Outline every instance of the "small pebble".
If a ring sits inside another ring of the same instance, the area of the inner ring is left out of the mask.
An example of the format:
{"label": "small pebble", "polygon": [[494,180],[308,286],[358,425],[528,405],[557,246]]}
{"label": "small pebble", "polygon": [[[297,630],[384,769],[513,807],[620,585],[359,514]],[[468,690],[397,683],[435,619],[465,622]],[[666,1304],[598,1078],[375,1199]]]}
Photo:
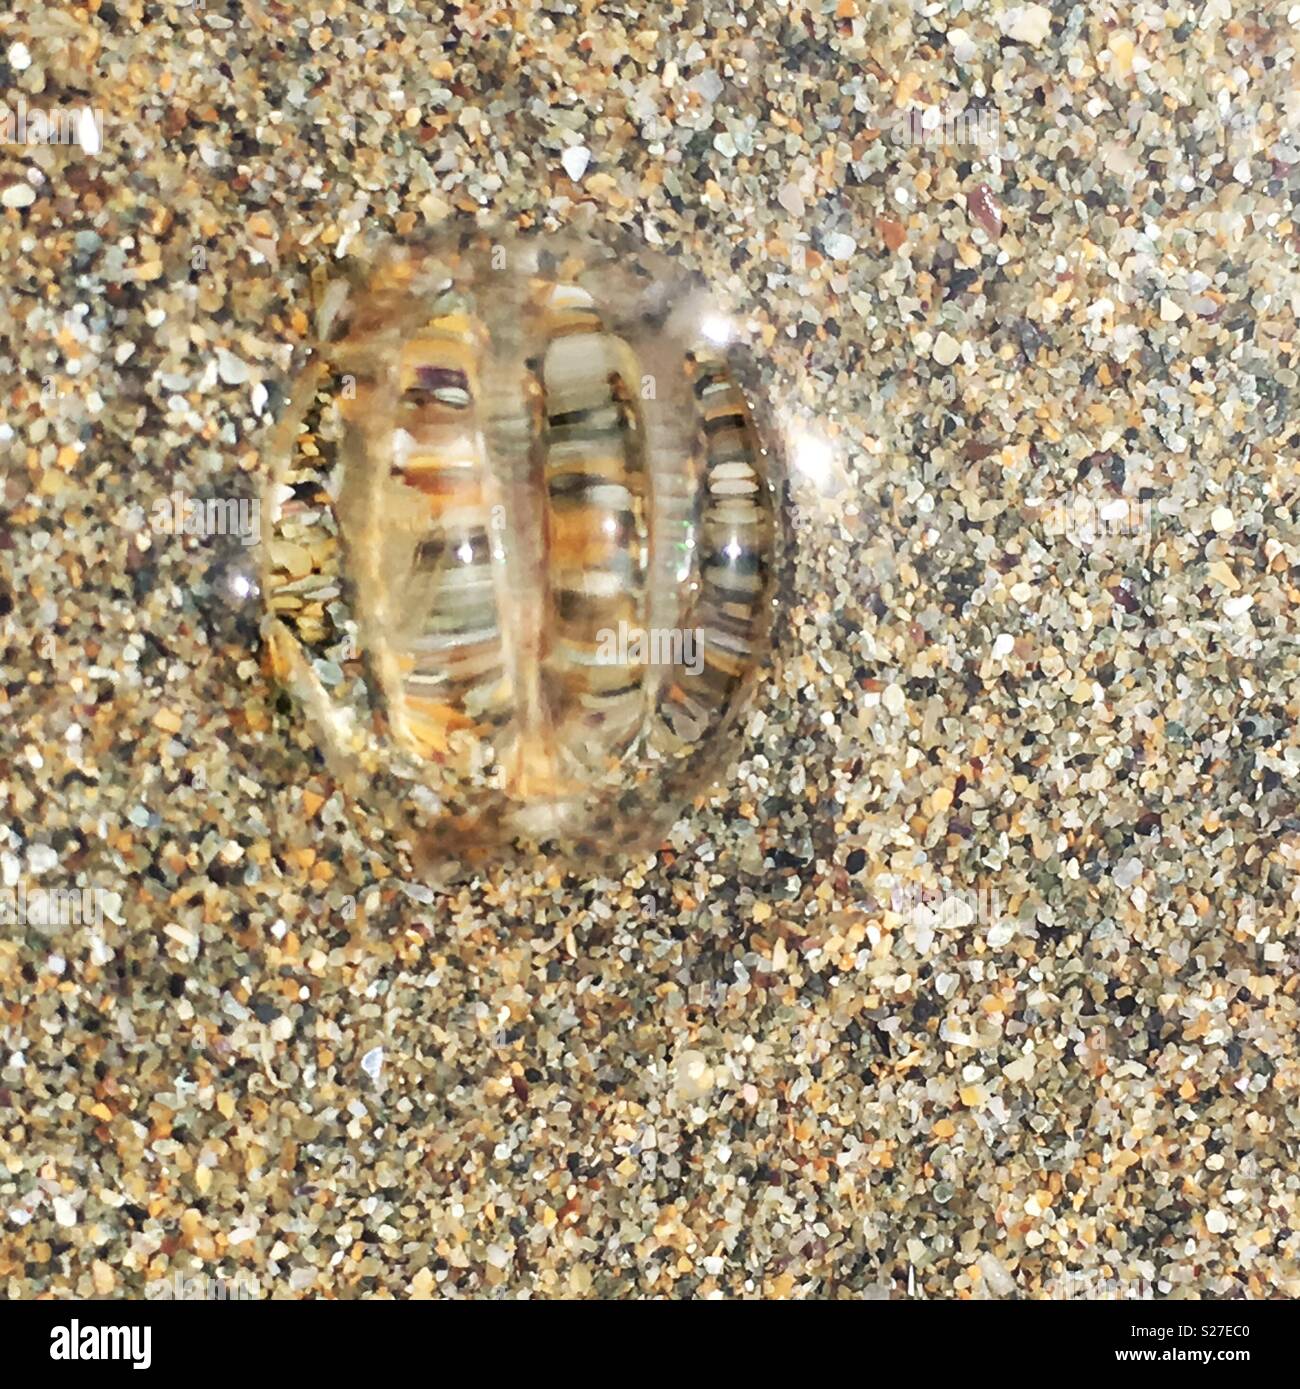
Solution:
{"label": "small pebble", "polygon": [[703,1053],[692,1048],[678,1053],[674,1068],[674,1090],[680,1098],[690,1101],[699,1100],[710,1092],[714,1083],[714,1074]]}
{"label": "small pebble", "polygon": [[945,331],[941,331],[935,340],[932,352],[933,358],[940,366],[951,366],[960,355],[961,347],[957,340]]}
{"label": "small pebble", "polygon": [[591,158],[590,150],[583,146],[568,146],[561,155],[561,162],[568,177],[575,182],[581,180],[587,169]]}
{"label": "small pebble", "polygon": [[1004,35],[1018,42],[1037,47],[1043,43],[1051,31],[1051,11],[1044,5],[1036,3],[1009,8],[998,17]]}

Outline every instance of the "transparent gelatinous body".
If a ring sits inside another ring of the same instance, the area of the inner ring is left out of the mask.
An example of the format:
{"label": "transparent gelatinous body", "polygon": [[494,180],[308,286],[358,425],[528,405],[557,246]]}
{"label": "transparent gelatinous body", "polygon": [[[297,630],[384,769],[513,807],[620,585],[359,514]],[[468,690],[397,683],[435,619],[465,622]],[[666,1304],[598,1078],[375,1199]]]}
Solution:
{"label": "transparent gelatinous body", "polygon": [[426,246],[387,245],[354,277],[322,292],[319,343],[298,383],[273,453],[264,524],[267,647],[274,668],[301,700],[335,768],[356,794],[395,809],[433,854],[467,856],[520,841],[603,853],[644,843],[726,759],[726,735],[765,655],[771,625],[778,527],[775,451],[746,383],[750,365],[735,331],[699,285],[651,253],[582,236],[501,238],[473,231]]}

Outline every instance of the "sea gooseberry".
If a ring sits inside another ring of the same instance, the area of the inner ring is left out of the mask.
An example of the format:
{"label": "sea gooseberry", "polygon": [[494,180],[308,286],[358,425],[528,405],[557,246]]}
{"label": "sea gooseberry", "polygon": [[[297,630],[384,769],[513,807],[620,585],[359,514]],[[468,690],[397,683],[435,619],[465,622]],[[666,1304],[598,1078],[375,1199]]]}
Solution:
{"label": "sea gooseberry", "polygon": [[522,844],[601,855],[645,844],[725,765],[730,732],[769,650],[780,530],[778,451],[755,393],[743,327],[723,313],[705,286],[672,261],[623,240],[582,233],[497,235],[469,229],[420,244],[386,242],[319,294],[318,339],[305,360],[272,450],[264,509],[265,642],[271,669],[292,691],[331,767],[357,798],[391,809],[429,858],[474,860]]}

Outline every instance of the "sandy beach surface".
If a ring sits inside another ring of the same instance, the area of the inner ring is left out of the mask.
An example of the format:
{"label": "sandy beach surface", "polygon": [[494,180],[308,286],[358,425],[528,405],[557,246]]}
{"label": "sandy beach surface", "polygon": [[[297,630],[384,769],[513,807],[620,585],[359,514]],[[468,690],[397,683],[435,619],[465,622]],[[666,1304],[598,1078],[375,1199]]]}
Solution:
{"label": "sandy beach surface", "polygon": [[[0,746],[0,1293],[155,1297],[195,1283],[271,1297],[1258,1297],[1300,1294],[1297,922],[1300,917],[1300,479],[1296,421],[1300,152],[1294,9],[1281,4],[721,3],[207,4],[16,5],[0,31]],[[595,878],[547,862],[430,887],[381,815],[345,796],[260,652],[256,537],[160,528],[160,501],[258,498],[269,442],[311,335],[313,292],[375,234],[416,237],[475,215],[524,229],[612,222],[698,272],[757,331],[765,391],[789,425],[791,554],[776,649],[745,720],[738,759],[685,809],[660,848]],[[50,922],[51,894],[86,891],[84,918]]]}

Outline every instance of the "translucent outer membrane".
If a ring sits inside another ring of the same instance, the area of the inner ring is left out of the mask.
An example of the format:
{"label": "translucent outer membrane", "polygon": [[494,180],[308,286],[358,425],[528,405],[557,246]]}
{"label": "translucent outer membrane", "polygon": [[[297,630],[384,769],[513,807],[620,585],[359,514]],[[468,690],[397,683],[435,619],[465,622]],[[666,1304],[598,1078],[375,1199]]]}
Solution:
{"label": "translucent outer membrane", "polygon": [[721,769],[724,735],[767,652],[778,532],[772,455],[743,386],[744,355],[717,345],[719,319],[706,294],[666,263],[587,239],[498,238],[475,233],[429,246],[388,245],[354,279],[323,291],[320,342],[298,384],[273,451],[266,510],[267,649],[274,670],[302,700],[334,766],[359,796],[395,805],[408,825],[427,834],[431,851],[466,855],[523,840],[615,849],[653,832],[702,778]]}

